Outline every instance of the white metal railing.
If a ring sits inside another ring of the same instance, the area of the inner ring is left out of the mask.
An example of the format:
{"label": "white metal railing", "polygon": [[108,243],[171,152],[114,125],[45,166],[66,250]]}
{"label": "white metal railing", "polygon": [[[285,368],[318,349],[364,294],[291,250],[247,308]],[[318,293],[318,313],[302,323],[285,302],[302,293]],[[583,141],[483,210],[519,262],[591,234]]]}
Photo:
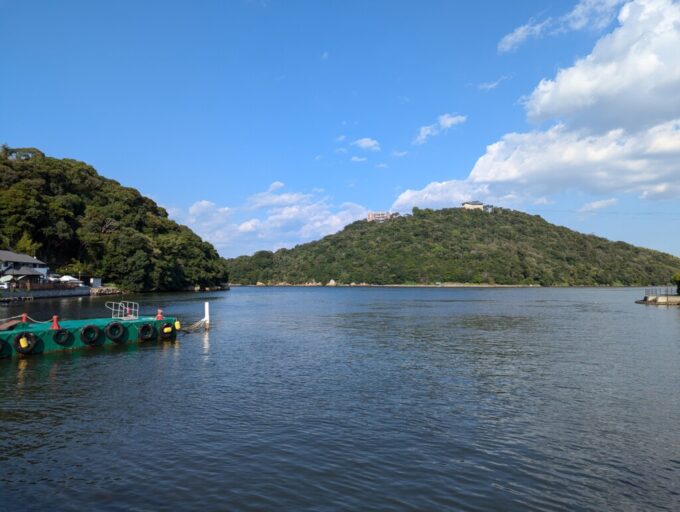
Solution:
{"label": "white metal railing", "polygon": [[106,302],[105,307],[112,311],[112,318],[121,319],[135,319],[139,318],[139,304],[134,302],[124,301],[119,302]]}

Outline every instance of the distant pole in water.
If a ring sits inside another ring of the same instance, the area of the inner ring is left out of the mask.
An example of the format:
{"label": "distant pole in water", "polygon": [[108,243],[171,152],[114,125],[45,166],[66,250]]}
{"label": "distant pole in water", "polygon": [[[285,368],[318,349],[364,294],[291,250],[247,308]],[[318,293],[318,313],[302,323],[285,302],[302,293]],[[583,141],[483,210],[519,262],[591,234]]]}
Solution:
{"label": "distant pole in water", "polygon": [[210,319],[209,302],[206,301],[204,304],[204,324],[206,332],[209,329]]}

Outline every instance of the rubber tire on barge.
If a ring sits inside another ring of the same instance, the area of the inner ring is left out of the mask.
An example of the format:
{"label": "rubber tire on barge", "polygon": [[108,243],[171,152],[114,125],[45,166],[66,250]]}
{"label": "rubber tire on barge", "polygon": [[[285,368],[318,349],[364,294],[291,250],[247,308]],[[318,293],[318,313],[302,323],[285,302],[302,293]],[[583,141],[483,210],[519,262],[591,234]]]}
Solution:
{"label": "rubber tire on barge", "polygon": [[[34,354],[34,350],[38,342],[38,338],[32,333],[28,332],[19,332],[14,338],[13,347],[19,354],[26,355]],[[21,347],[21,339],[25,338],[29,343],[28,347]]]}
{"label": "rubber tire on barge", "polygon": [[69,330],[61,328],[55,331],[52,336],[52,339],[57,345],[65,347],[70,345],[71,338],[71,334]]}
{"label": "rubber tire on barge", "polygon": [[144,323],[139,327],[138,331],[139,339],[143,341],[149,341],[153,339],[155,335],[155,327],[150,323]]}
{"label": "rubber tire on barge", "polygon": [[120,322],[114,321],[107,324],[104,330],[106,337],[112,341],[117,344],[122,344],[126,342],[125,337],[126,333],[126,329],[124,325]]}
{"label": "rubber tire on barge", "polygon": [[[100,338],[101,330],[97,326],[92,324],[88,324],[80,329],[80,338],[83,343],[88,346],[96,346]],[[87,334],[91,332],[93,334]]]}

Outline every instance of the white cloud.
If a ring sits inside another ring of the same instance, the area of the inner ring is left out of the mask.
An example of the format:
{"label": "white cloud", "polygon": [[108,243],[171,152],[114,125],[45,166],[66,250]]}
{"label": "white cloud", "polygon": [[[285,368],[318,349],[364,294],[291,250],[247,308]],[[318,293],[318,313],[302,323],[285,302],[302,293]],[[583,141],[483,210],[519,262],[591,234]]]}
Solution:
{"label": "white cloud", "polygon": [[355,163],[364,162],[368,159],[365,157],[352,156],[350,160]]}
{"label": "white cloud", "polygon": [[261,220],[254,218],[240,224],[238,227],[238,231],[242,233],[247,233],[256,231],[261,224]]}
{"label": "white cloud", "polygon": [[601,30],[607,27],[613,20],[618,9],[627,0],[580,0],[571,11],[557,18],[547,18],[539,22],[532,19],[527,23],[516,28],[500,40],[498,44],[498,53],[505,53],[513,51],[529,39],[539,39],[544,36],[585,29]]}
{"label": "white cloud", "polygon": [[338,135],[340,136],[336,137],[335,141],[339,143],[339,142],[343,142],[347,138],[346,135]]}
{"label": "white cloud", "polygon": [[581,30],[585,28],[602,29],[609,25],[613,20],[619,7],[626,1],[624,0],[581,0],[571,11],[561,18],[562,23],[572,30]]}
{"label": "white cloud", "polygon": [[509,133],[487,147],[466,179],[431,183],[422,189],[405,191],[397,199],[394,207],[454,205],[462,200],[474,198],[510,202],[549,200],[549,196],[572,190],[597,195],[632,194],[646,199],[680,197],[680,50],[680,6],[668,0],[637,0],[624,5],[618,18],[619,26],[598,41],[589,55],[576,61],[573,66],[559,71],[553,79],[541,81],[525,103],[529,119],[554,122],[549,128],[523,133]]}
{"label": "white cloud", "polygon": [[418,145],[424,144],[428,138],[439,135],[441,133],[456,125],[464,123],[467,119],[467,117],[462,115],[454,115],[446,113],[439,116],[436,122],[430,125],[424,126],[420,128],[417,137],[413,140],[413,144]]}
{"label": "white cloud", "polygon": [[336,150],[335,148],[335,153],[342,154],[344,154],[348,152],[346,148],[337,148]]}
{"label": "white cloud", "polygon": [[218,206],[213,202],[205,200],[196,202],[184,213],[175,207],[173,217],[187,224],[201,236],[215,245],[223,256],[234,256],[249,253],[262,249],[274,250],[283,247],[288,247],[336,232],[349,223],[364,218],[369,211],[362,206],[354,203],[345,203],[334,205],[321,189],[315,189],[310,193],[285,193],[279,192],[284,185],[280,182],[274,182],[266,191],[251,195],[243,206],[235,208]]}
{"label": "white cloud", "polygon": [[309,194],[293,193],[275,193],[286,185],[279,181],[274,181],[269,187],[267,191],[251,195],[248,199],[247,202],[250,209],[257,209],[266,207],[287,205],[297,203],[305,200],[309,198]]}
{"label": "white cloud", "polygon": [[541,37],[549,27],[552,20],[549,18],[541,22],[535,22],[532,20],[527,23],[516,28],[510,33],[504,36],[499,42],[497,48],[499,53],[505,53],[513,51],[528,39]]}
{"label": "white cloud", "polygon": [[444,207],[459,206],[462,202],[488,196],[489,194],[488,186],[483,184],[477,185],[466,180],[452,180],[443,182],[433,182],[429,184],[421,190],[413,190],[409,189],[401,193],[392,206],[392,210],[405,211],[409,210],[415,206],[440,207]]}
{"label": "white cloud", "polygon": [[495,89],[504,81],[508,80],[512,78],[510,75],[503,75],[494,81],[481,83],[476,87],[480,90],[488,91]]}
{"label": "white cloud", "polygon": [[609,199],[599,200],[584,204],[579,210],[579,212],[584,213],[592,212],[600,209],[609,207],[614,205],[618,203],[618,200],[615,198],[611,198]]}
{"label": "white cloud", "polygon": [[602,130],[620,127],[632,130],[680,116],[680,6],[668,0],[642,0],[624,5],[619,16],[620,27],[598,41],[591,53],[568,68],[560,70],[554,79],[543,79],[525,102],[529,119],[535,121],[558,118],[563,119],[570,125]]}
{"label": "white cloud", "polygon": [[559,189],[571,189],[597,193],[615,192],[624,193],[635,193],[645,197],[669,195],[680,191],[680,174],[677,163],[680,156],[680,118],[638,133],[629,133],[621,129],[615,129],[603,134],[591,135],[578,131],[568,129],[563,125],[557,125],[546,131],[506,134],[500,141],[488,146],[485,155],[478,159],[469,177],[470,182],[479,183],[509,184],[533,193],[549,193]]}
{"label": "white cloud", "polygon": [[377,140],[366,137],[354,141],[350,145],[356,146],[364,150],[373,151],[380,151],[380,145]]}
{"label": "white cloud", "polygon": [[395,150],[393,151],[392,151],[391,155],[396,158],[401,158],[407,155],[409,151],[405,151]]}
{"label": "white cloud", "polygon": [[320,155],[316,155],[314,158],[315,161],[319,161],[323,159],[322,155],[318,154]]}
{"label": "white cloud", "polygon": [[379,169],[384,169],[388,168],[388,165],[384,163],[379,163],[378,165],[377,163],[375,167]]}

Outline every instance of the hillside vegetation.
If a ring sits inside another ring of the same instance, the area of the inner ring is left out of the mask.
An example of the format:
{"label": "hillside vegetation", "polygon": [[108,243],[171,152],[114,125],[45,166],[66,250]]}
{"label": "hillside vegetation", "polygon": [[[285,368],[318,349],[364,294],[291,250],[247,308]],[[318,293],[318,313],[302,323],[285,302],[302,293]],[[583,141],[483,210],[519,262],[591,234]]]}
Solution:
{"label": "hillside vegetation", "polygon": [[58,271],[76,274],[80,272],[103,277],[127,290],[142,291],[184,289],[191,286],[214,286],[227,280],[227,265],[210,243],[205,242],[188,228],[169,219],[166,211],[134,189],[122,186],[117,182],[100,176],[91,166],[75,160],[50,158],[33,148],[11,150],[5,146],[0,152],[0,247],[35,255]]}
{"label": "hillside vegetation", "polygon": [[402,284],[430,284],[440,282],[560,285],[642,285],[665,284],[680,267],[680,259],[671,255],[580,233],[548,223],[540,217],[505,209],[496,209],[491,213],[464,210],[459,208],[436,210],[414,208],[413,215],[400,217],[381,223],[359,221],[349,225],[339,233],[288,250],[282,249],[275,252],[261,251],[251,256],[242,256],[228,261],[232,282],[244,284],[288,282],[292,284],[314,281],[326,283],[332,279],[339,283]]}

